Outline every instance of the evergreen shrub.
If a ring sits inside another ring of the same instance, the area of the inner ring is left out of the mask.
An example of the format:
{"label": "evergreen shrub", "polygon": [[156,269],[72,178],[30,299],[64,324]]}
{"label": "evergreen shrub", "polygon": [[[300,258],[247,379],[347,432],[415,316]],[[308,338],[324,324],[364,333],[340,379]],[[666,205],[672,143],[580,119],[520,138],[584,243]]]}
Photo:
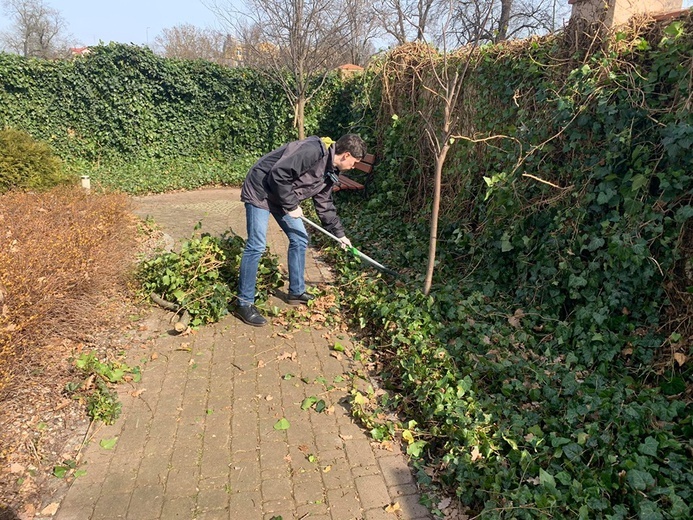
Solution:
{"label": "evergreen shrub", "polygon": [[62,162],[54,153],[48,144],[35,140],[26,132],[10,128],[0,130],[0,194],[13,189],[23,189],[42,190],[58,185],[67,181],[67,177],[63,170]]}

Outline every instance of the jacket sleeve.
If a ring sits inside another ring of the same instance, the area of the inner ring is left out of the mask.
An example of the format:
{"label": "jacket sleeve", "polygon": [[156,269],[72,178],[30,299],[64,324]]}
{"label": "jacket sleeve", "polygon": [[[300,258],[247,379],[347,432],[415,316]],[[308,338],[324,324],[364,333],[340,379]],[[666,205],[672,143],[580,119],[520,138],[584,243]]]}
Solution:
{"label": "jacket sleeve", "polygon": [[326,184],[324,188],[320,192],[313,196],[313,201],[316,212],[323,226],[328,231],[340,239],[346,235],[341,221],[337,215],[337,211],[332,198],[332,185]]}
{"label": "jacket sleeve", "polygon": [[300,202],[293,189],[293,182],[300,177],[301,173],[312,167],[315,163],[321,159],[323,152],[319,142],[315,143],[307,142],[300,142],[296,148],[288,149],[280,159],[275,163],[270,172],[269,178],[269,182],[271,189],[276,196],[281,207],[286,211],[290,211],[298,207]]}

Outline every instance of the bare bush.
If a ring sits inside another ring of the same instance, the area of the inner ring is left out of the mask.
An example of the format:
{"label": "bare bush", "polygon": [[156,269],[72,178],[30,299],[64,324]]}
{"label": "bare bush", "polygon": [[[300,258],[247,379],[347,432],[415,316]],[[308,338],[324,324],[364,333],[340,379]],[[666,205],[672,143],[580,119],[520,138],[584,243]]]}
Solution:
{"label": "bare bush", "polygon": [[36,363],[41,363],[41,348],[56,338],[80,339],[84,333],[110,320],[103,304],[113,292],[123,287],[123,278],[135,256],[136,242],[135,222],[128,210],[127,196],[119,194],[89,194],[78,188],[64,186],[45,193],[10,193],[0,196],[0,226],[3,235],[0,241],[0,289],[4,296],[0,308],[0,399],[23,380],[18,376],[28,373]]}

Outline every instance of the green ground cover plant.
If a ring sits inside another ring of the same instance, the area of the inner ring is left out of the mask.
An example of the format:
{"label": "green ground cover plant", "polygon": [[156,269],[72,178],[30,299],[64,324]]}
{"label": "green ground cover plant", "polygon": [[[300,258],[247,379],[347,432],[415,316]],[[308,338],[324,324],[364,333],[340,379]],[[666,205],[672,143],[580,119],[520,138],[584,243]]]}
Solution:
{"label": "green ground cover plant", "polygon": [[[467,513],[480,518],[685,519],[691,516],[693,432],[692,406],[693,252],[693,124],[691,109],[691,14],[664,23],[638,22],[612,35],[577,25],[550,37],[483,47],[449,62],[458,67],[472,66],[457,107],[460,127],[444,170],[438,257],[431,296],[422,295],[431,190],[432,153],[419,119],[438,110],[432,63],[418,44],[386,55],[350,94],[331,91],[316,106],[352,106],[354,112],[333,111],[334,128],[356,127],[375,145],[378,158],[373,195],[366,203],[338,193],[341,214],[358,248],[401,272],[399,280],[366,275],[356,259],[340,255],[336,262],[343,302],[381,360],[387,393],[377,405],[398,406],[407,425],[378,424],[363,406],[376,397],[354,393],[354,411],[378,440],[400,434],[417,466],[421,482],[452,494]],[[105,45],[88,60],[62,64],[23,62],[0,54],[0,70],[26,70],[3,84],[0,122],[17,125],[33,109],[26,128],[104,184],[139,193],[222,182],[236,174],[235,161],[246,161],[287,139],[286,111],[274,86],[262,106],[249,106],[243,92],[257,92],[260,79],[247,70],[222,71],[204,63],[165,62],[142,49]],[[223,314],[235,283],[222,268],[237,273],[229,243],[203,237],[191,241],[183,253],[163,255],[142,266],[143,287],[192,310],[201,325]],[[61,119],[46,99],[72,100],[59,110],[73,118],[43,129],[37,122]],[[308,123],[329,136],[329,119],[317,111]],[[79,88],[59,86],[63,77],[72,77]],[[276,278],[271,262],[267,267],[269,291]],[[4,252],[9,266],[16,251],[9,245]]]}
{"label": "green ground cover plant", "polygon": [[65,393],[75,398],[85,400],[88,415],[94,421],[100,421],[106,424],[113,424],[122,411],[122,405],[112,385],[129,381],[139,382],[141,375],[139,367],[131,367],[121,361],[101,361],[94,352],[83,353],[72,362],[81,380],[69,382],[65,388]]}
{"label": "green ground cover plant", "polygon": [[[182,60],[158,57],[149,48],[130,45],[110,44],[91,47],[89,54],[70,60],[47,61],[0,53],[0,128],[11,127],[27,133],[43,145],[51,147],[64,164],[65,170],[75,179],[87,174],[96,185],[138,194],[195,188],[213,184],[238,185],[254,161],[263,154],[296,137],[292,108],[288,105],[280,85],[254,69],[225,67],[201,60]],[[358,109],[353,99],[365,100],[360,79],[342,80],[335,71],[306,107],[306,133],[338,137],[349,130],[373,132],[363,106]]]}
{"label": "green ground cover plant", "polygon": [[[142,295],[148,299],[152,293],[167,302],[173,303],[190,314],[190,327],[196,327],[209,323],[214,323],[229,312],[235,304],[235,288],[237,287],[241,256],[245,245],[245,240],[238,235],[226,235],[222,237],[203,236],[193,237],[182,245],[180,252],[171,252],[163,253],[141,263],[137,275]],[[283,286],[284,281],[278,266],[278,258],[267,249],[261,258],[258,274],[256,293],[258,305],[263,305],[271,292]]]}
{"label": "green ground cover plant", "polygon": [[108,191],[120,191],[133,195],[140,195],[179,190],[190,190],[217,185],[229,186],[240,185],[257,157],[238,157],[232,161],[220,160],[212,157],[204,158],[181,158],[141,159],[128,161],[114,160],[104,164],[93,165],[79,161],[74,162],[68,167],[75,179],[81,175],[89,175],[92,187]]}
{"label": "green ground cover plant", "polygon": [[[558,36],[479,49],[458,110],[465,121],[445,171],[439,253],[431,298],[422,294],[432,158],[416,121],[420,110],[434,102],[423,84],[432,78],[418,49],[401,49],[383,65],[380,116],[381,161],[377,169],[375,196],[343,213],[355,244],[368,244],[360,249],[403,273],[399,281],[360,275],[364,268],[343,257],[335,264],[343,277],[343,297],[374,348],[387,362],[384,377],[391,394],[386,399],[418,424],[411,432],[421,481],[450,491],[471,515],[486,518],[681,519],[691,517],[693,422],[691,353],[693,272],[691,268],[693,199],[690,94],[691,16],[663,25],[637,25],[613,35],[595,35],[575,29]],[[382,436],[388,427],[371,425],[374,435]]]}

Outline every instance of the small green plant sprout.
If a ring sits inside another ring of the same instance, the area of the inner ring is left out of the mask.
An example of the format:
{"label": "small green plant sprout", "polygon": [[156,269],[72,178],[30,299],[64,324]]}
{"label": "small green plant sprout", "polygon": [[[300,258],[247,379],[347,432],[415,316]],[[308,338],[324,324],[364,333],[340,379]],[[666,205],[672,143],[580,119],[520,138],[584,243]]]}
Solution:
{"label": "small green plant sprout", "polygon": [[101,362],[94,353],[83,353],[74,362],[74,366],[81,374],[81,382],[69,382],[65,387],[65,392],[78,398],[85,400],[88,414],[94,421],[101,421],[108,425],[113,424],[120,414],[122,406],[115,392],[111,389],[112,385],[125,381],[139,382],[141,378],[141,372],[139,367],[131,367],[126,364],[115,361]]}
{"label": "small green plant sprout", "polygon": [[52,474],[57,478],[65,478],[69,472],[75,470],[77,463],[73,460],[65,460],[59,465],[54,466]]}

